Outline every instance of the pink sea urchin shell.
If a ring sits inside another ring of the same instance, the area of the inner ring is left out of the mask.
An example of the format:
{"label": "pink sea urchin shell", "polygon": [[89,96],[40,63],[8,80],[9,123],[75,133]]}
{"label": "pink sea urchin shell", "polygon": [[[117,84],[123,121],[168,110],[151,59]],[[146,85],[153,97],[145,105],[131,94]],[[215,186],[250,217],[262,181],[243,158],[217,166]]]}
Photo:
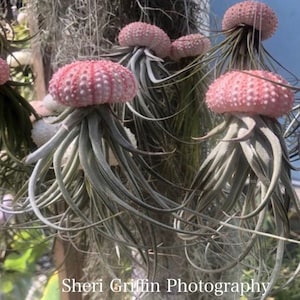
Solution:
{"label": "pink sea urchin shell", "polygon": [[132,100],[136,94],[137,90],[136,80],[132,72],[118,63],[106,60],[93,60],[89,61],[77,61],[69,64],[61,68],[55,73],[50,81],[49,88],[49,93],[52,95],[53,99],[67,106],[82,107],[106,103],[113,103],[126,102]]}
{"label": "pink sea urchin shell", "polygon": [[223,113],[228,112],[230,113],[239,112],[264,115],[271,117],[278,117],[289,112],[292,107],[294,99],[294,94],[290,88],[283,86],[289,84],[279,75],[268,71],[260,70],[250,70],[245,72],[237,71],[233,71],[226,73],[218,78],[210,85],[206,95],[206,103],[211,110],[217,113]]}
{"label": "pink sea urchin shell", "polygon": [[163,58],[169,55],[170,47],[171,49],[171,43],[170,39],[166,33],[160,28],[154,25],[142,22],[132,22],[121,29],[119,33],[118,40],[120,45],[128,47],[137,46],[146,47],[152,50],[159,57]]}
{"label": "pink sea urchin shell", "polygon": [[222,28],[224,31],[240,26],[241,24],[245,24],[251,26],[260,31],[261,36],[261,40],[265,40],[273,35],[277,28],[278,20],[276,15],[274,11],[268,6],[266,4],[254,1],[242,1],[230,7],[225,13],[222,22]]}
{"label": "pink sea urchin shell", "polygon": [[6,83],[9,80],[10,76],[10,68],[6,61],[1,58],[0,59],[0,85],[2,85]]}
{"label": "pink sea urchin shell", "polygon": [[180,58],[189,57],[193,57],[198,56],[204,54],[208,51],[211,46],[211,43],[209,39],[205,36],[199,33],[195,34],[191,34],[183,36],[179,38],[172,42],[170,54],[170,57],[175,60],[179,60]]}

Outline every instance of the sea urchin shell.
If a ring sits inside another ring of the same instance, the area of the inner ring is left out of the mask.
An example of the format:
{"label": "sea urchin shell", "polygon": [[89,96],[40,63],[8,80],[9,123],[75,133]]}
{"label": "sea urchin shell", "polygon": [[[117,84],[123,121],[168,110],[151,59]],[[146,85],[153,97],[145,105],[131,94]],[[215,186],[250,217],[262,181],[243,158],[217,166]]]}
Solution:
{"label": "sea urchin shell", "polygon": [[0,85],[2,85],[6,83],[9,79],[10,75],[10,68],[6,61],[1,58],[0,59]]}
{"label": "sea urchin shell", "polygon": [[120,45],[123,46],[130,47],[135,46],[146,47],[152,50],[159,57],[163,58],[169,55],[171,44],[170,38],[168,36],[162,29],[154,25],[142,22],[132,22],[121,29],[119,33],[118,40]]}
{"label": "sea urchin shell", "polygon": [[106,60],[101,60],[99,61],[93,60],[87,61],[77,61],[69,64],[61,68],[55,73],[50,81],[49,88],[49,93],[52,95],[53,99],[65,105],[75,107],[82,107],[106,103],[115,103],[126,102],[132,100],[136,94],[137,90],[136,80],[132,72],[120,64]]}
{"label": "sea urchin shell", "polygon": [[201,55],[207,52],[211,46],[211,43],[209,39],[203,35],[199,33],[197,34],[191,34],[183,36],[179,38],[172,42],[170,54],[170,57],[175,60],[179,60],[180,58],[189,57],[193,57]]}
{"label": "sea urchin shell", "polygon": [[218,78],[210,85],[206,95],[206,103],[211,110],[217,113],[223,113],[227,112],[231,113],[238,112],[263,115],[271,117],[278,117],[289,112],[292,107],[294,99],[294,94],[290,88],[284,86],[288,84],[282,77],[277,74],[268,71],[260,70],[250,70],[245,72],[239,71],[233,71],[226,73]]}
{"label": "sea urchin shell", "polygon": [[268,6],[266,4],[254,1],[242,1],[230,7],[225,13],[222,22],[222,28],[224,31],[229,30],[233,28],[241,26],[242,24],[251,26],[260,32],[261,36],[261,40],[267,39],[273,35],[277,28],[278,19],[274,11]]}

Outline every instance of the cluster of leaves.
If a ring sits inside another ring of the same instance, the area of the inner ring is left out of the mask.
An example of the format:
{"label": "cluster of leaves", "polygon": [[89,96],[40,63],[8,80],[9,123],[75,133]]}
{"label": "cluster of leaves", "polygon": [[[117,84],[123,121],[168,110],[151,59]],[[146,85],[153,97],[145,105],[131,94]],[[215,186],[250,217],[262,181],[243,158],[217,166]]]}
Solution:
{"label": "cluster of leaves", "polygon": [[46,271],[38,263],[43,256],[48,255],[50,247],[50,243],[41,230],[33,229],[24,230],[26,229],[12,232],[10,230],[5,235],[2,229],[1,249],[3,247],[3,257],[1,257],[0,274],[0,294],[8,300],[21,299],[26,299],[26,297],[35,280],[37,279],[36,275]]}

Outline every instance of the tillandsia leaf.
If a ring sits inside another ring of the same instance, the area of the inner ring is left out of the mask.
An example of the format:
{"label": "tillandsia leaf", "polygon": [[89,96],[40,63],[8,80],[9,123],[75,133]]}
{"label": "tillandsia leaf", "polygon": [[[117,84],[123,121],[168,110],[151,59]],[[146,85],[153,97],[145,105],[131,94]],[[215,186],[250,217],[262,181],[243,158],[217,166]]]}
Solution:
{"label": "tillandsia leaf", "polygon": [[[253,133],[254,127],[255,129],[256,124],[255,120],[251,117],[241,115],[241,119],[246,127],[245,129],[241,128],[240,127],[239,133],[241,133],[242,134],[236,137],[237,138],[233,138],[230,140],[222,140],[225,141],[230,141],[232,142],[237,141],[241,141],[249,139]],[[235,114],[236,117],[239,118],[239,114]]]}
{"label": "tillandsia leaf", "polygon": [[[273,131],[266,127],[265,123],[261,123],[261,120],[258,121],[259,130],[262,134],[262,140],[258,145],[263,148],[256,148],[261,150],[256,154],[259,160],[259,165],[261,166],[264,176],[270,177],[269,182],[263,183],[268,187],[266,195],[259,206],[253,211],[253,215],[254,214],[268,203],[272,197],[278,197],[278,198],[282,204],[285,202],[284,198],[284,194],[282,194],[282,189],[277,190],[278,185],[280,186],[282,183],[282,178],[285,178],[284,185],[288,186],[287,187],[288,197],[292,202],[296,203],[295,193],[292,191],[291,184],[291,180],[286,178],[286,173],[289,172],[289,166],[282,164],[282,159],[283,157],[282,150],[279,139],[273,134]],[[282,213],[282,217],[284,222],[288,226],[287,214],[287,210],[283,206],[279,205],[279,202],[274,200],[276,204],[278,202],[279,209]],[[266,139],[269,143],[269,145],[265,143]],[[264,157],[268,152],[268,158]],[[250,162],[251,168],[253,165]],[[272,196],[273,192],[276,195]],[[259,140],[257,137],[257,143]],[[251,215],[244,217],[250,217]]]}
{"label": "tillandsia leaf", "polygon": [[[147,107],[146,111],[146,117],[152,117],[156,119],[171,117],[173,113],[172,106],[169,102],[169,94],[167,97],[167,91],[171,91],[167,86],[165,87],[162,83],[158,85],[151,80],[155,76],[163,80],[170,75],[161,63],[153,60],[146,56],[142,53],[137,52],[139,56],[134,55],[130,60],[129,64],[129,68],[135,75],[139,84],[140,90],[140,97],[133,101],[133,104],[136,105],[136,110],[143,115],[143,111],[140,112],[137,108],[141,106],[142,107],[146,107],[140,103],[146,103]],[[176,85],[173,84],[172,88],[176,90]],[[151,113],[149,116],[147,112]]]}
{"label": "tillandsia leaf", "polygon": [[242,70],[257,69],[272,70],[278,72],[278,68],[285,72],[287,72],[292,75],[288,70],[277,61],[272,56],[265,48],[262,42],[258,31],[249,26],[245,25],[228,32],[227,36],[213,47],[209,52],[210,58],[215,61],[214,63],[217,77],[224,73],[224,72],[236,69]]}
{"label": "tillandsia leaf", "polygon": [[[69,142],[67,137],[66,143],[62,143],[57,149],[53,155],[53,164],[55,179],[62,197],[68,206],[74,214],[84,221],[87,225],[90,221],[80,209],[79,207],[73,204],[74,199],[68,190],[74,183],[72,182],[76,181],[76,177],[74,176],[70,178],[66,178],[65,174],[63,174],[62,169],[63,161],[63,157],[74,138],[77,134],[77,132],[72,136]],[[77,173],[75,169],[74,175],[79,175],[78,168],[77,166]],[[73,145],[76,147],[76,144]]]}
{"label": "tillandsia leaf", "polygon": [[227,118],[219,124],[214,127],[208,132],[204,135],[199,137],[195,137],[193,136],[192,138],[197,141],[204,141],[221,133],[226,129],[230,121],[230,118]]}
{"label": "tillandsia leaf", "polygon": [[[267,295],[271,294],[270,293],[273,289],[276,283],[281,271],[283,258],[285,253],[285,242],[281,240],[279,240],[277,244],[276,252],[275,263],[272,269],[272,273],[270,274],[268,287],[263,296],[262,295],[262,299],[266,299]],[[283,225],[280,221],[276,223],[277,232],[278,236],[285,236],[286,234],[284,227],[284,223]],[[275,213],[275,220],[277,221],[277,217]]]}
{"label": "tillandsia leaf", "polygon": [[[167,81],[171,79],[172,79],[172,75],[170,73],[165,67],[162,60],[151,59],[151,57],[146,57],[145,60],[145,65],[149,79],[152,84],[162,84]],[[158,78],[156,72],[159,76]]]}
{"label": "tillandsia leaf", "polygon": [[[290,113],[283,117],[282,124],[284,131],[283,136],[288,147],[289,151],[288,150],[288,155],[292,162],[296,162],[299,160],[300,154],[299,156],[300,150],[299,152],[300,147],[299,130],[299,118],[300,114],[299,109],[299,104],[296,104],[290,112]],[[297,169],[297,166],[293,168]]]}
{"label": "tillandsia leaf", "polygon": [[[191,256],[192,247],[185,247],[185,253],[187,258],[190,264],[196,269],[206,273],[220,273],[231,269],[238,264],[243,261],[252,250],[254,245],[257,241],[258,236],[254,233],[249,237],[245,237],[245,240],[241,240],[237,239],[233,242],[229,238],[226,244],[222,241],[214,240],[214,236],[211,237],[211,242],[205,246],[205,251],[200,255],[201,259],[194,260]],[[255,226],[255,231],[260,231],[263,225],[266,213],[266,209],[258,215]],[[233,257],[232,253],[237,252],[230,249],[232,244],[237,246],[239,255]],[[226,251],[226,247],[224,247],[227,243],[229,246],[228,252]],[[220,236],[226,240],[226,230],[224,233],[225,236]],[[218,228],[223,230],[223,225]],[[211,251],[207,250],[212,247]],[[215,263],[219,260],[219,264]],[[217,248],[213,249],[214,245]],[[211,252],[209,256],[207,255]],[[211,262],[216,261],[213,263]]]}

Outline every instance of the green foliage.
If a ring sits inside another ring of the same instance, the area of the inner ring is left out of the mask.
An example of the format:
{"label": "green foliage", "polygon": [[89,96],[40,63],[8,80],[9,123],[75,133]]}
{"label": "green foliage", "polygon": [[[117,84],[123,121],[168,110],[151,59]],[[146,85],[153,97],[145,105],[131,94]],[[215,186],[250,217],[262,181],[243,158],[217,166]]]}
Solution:
{"label": "green foliage", "polygon": [[48,241],[40,230],[22,230],[13,235],[13,240],[9,246],[9,252],[7,249],[7,254],[2,265],[1,264],[0,283],[0,294],[5,295],[5,300],[25,299],[29,289],[33,281],[33,276],[36,270],[36,266],[38,259],[44,255],[49,248],[49,243]]}
{"label": "green foliage", "polygon": [[56,300],[60,299],[59,286],[59,277],[57,272],[55,272],[49,279],[46,286],[42,297],[41,300]]}

